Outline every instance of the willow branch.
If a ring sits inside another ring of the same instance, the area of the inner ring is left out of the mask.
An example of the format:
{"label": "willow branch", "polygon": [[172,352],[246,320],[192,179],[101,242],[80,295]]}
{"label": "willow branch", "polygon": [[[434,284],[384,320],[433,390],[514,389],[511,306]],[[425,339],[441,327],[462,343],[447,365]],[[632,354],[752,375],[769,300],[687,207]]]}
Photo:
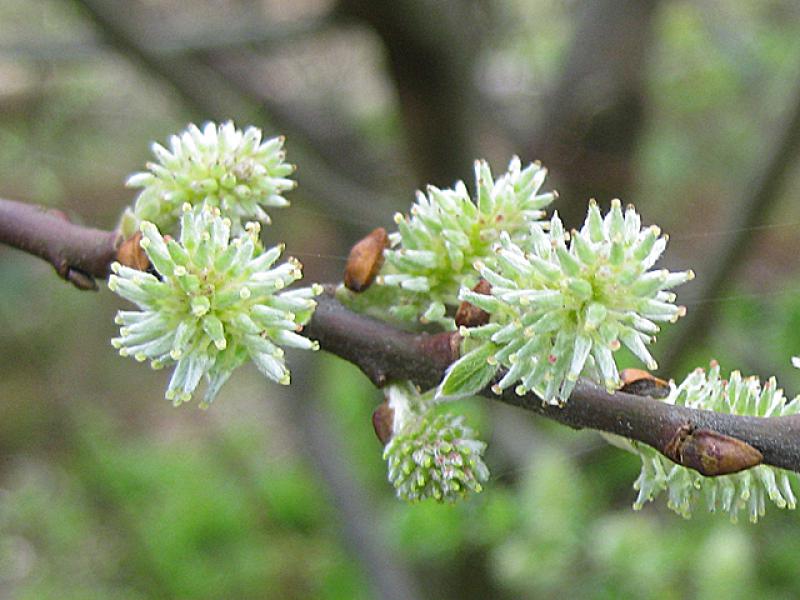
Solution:
{"label": "willow branch", "polygon": [[[535,413],[576,429],[588,428],[618,435],[645,443],[666,454],[677,436],[688,427],[711,431],[741,440],[761,452],[765,464],[800,472],[800,415],[764,418],[721,413],[671,405],[646,397],[619,392],[611,393],[585,380],[580,380],[565,407],[546,405],[533,393],[519,396],[511,389],[497,397],[487,386],[482,395]],[[328,292],[318,299],[318,307],[303,334],[319,341],[321,348],[356,365],[379,387],[392,380],[410,380],[423,388],[432,388],[440,382],[446,370],[459,356],[460,339],[457,333],[419,334],[405,332],[385,323],[351,311],[333,298],[329,287]],[[0,241],[45,259],[68,273],[71,268],[93,277],[106,277],[111,262],[116,258],[113,233],[72,224],[51,211],[7,200],[0,200]]]}
{"label": "willow branch", "polygon": [[[618,435],[645,443],[664,453],[675,436],[688,425],[734,437],[758,449],[764,456],[763,463],[800,472],[800,416],[762,418],[727,414],[666,404],[646,397],[617,392],[612,394],[586,380],[581,380],[564,407],[545,405],[534,393],[519,396],[510,388],[498,397],[487,387],[480,395],[528,410],[576,429],[588,428]],[[390,380],[411,380],[423,388],[432,388],[440,382],[447,367],[458,358],[458,333],[412,334],[400,331],[389,325],[350,311],[330,296],[322,296],[315,314],[304,332],[308,337],[319,340],[321,348],[355,364],[377,385]]]}
{"label": "willow branch", "polygon": [[0,199],[0,242],[41,258],[52,264],[59,276],[81,289],[96,289],[95,277],[104,279],[108,276],[110,263],[116,259],[117,237],[115,233],[91,228],[71,223],[63,212],[15,201]]}

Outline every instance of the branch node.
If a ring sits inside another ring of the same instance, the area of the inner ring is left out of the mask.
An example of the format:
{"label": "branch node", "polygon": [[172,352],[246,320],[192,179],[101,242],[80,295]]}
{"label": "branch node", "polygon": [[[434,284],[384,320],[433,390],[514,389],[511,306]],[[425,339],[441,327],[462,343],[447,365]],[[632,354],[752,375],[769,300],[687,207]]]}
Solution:
{"label": "branch node", "polygon": [[711,477],[735,473],[759,465],[763,459],[762,453],[752,446],[737,438],[706,429],[698,429],[688,421],[680,426],[664,448],[663,454],[680,465],[699,471],[702,475]]}

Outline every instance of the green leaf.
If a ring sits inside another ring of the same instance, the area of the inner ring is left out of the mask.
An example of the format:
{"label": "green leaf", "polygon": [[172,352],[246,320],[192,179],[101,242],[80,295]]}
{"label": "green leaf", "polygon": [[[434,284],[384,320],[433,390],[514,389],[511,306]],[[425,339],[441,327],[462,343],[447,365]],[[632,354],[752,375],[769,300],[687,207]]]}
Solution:
{"label": "green leaf", "polygon": [[488,362],[493,357],[498,348],[497,344],[487,343],[476,348],[460,358],[448,370],[436,393],[436,399],[452,399],[476,394],[488,384],[497,372],[499,365],[496,361]]}

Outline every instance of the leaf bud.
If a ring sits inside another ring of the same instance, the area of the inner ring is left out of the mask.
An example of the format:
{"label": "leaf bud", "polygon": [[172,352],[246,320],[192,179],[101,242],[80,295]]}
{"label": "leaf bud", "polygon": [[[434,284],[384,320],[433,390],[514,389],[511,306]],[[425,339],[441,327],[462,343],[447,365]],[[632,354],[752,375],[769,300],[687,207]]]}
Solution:
{"label": "leaf bud", "polygon": [[367,289],[374,281],[384,261],[383,251],[389,246],[387,231],[381,227],[375,229],[353,246],[349,254],[346,265],[344,277],[344,283],[347,288],[355,292],[361,292]]}

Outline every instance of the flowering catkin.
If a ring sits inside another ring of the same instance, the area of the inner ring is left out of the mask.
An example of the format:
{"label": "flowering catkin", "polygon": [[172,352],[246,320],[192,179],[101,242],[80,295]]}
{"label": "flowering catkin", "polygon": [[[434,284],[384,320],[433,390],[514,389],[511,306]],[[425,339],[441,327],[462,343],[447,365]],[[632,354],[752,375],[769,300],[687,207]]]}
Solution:
{"label": "flowering catkin", "polygon": [[[612,442],[639,455],[642,461],[642,470],[633,487],[639,492],[633,507],[640,510],[646,502],[651,501],[663,493],[667,495],[667,507],[688,519],[697,505],[705,503],[709,511],[721,510],[728,513],[732,521],[736,521],[740,512],[745,512],[752,523],[765,515],[766,500],[772,501],[777,507],[795,509],[797,501],[790,484],[797,475],[781,469],[762,464],[741,472],[715,477],[705,477],[695,471],[674,463],[650,446],[614,436]],[[737,371],[732,372],[728,381],[721,379],[719,365],[714,362],[708,372],[698,369],[693,372],[664,399],[666,403],[704,410],[761,417],[775,417],[800,413],[800,399],[787,400],[773,377],[762,384],[757,377],[744,377]]]}
{"label": "flowering catkin", "polygon": [[399,230],[389,235],[391,246],[385,253],[386,261],[377,282],[381,286],[391,286],[401,293],[393,294],[393,304],[389,309],[392,314],[405,320],[437,321],[453,327],[452,318],[446,316],[446,308],[458,305],[458,291],[462,285],[473,286],[479,278],[472,265],[477,260],[492,261],[491,247],[503,231],[513,239],[526,236],[529,226],[545,217],[542,209],[553,201],[555,193],[539,193],[547,172],[539,163],[532,163],[523,169],[519,158],[513,157],[506,173],[495,180],[487,163],[483,161],[475,162],[476,198],[474,202],[463,182],[458,182],[453,189],[440,189],[430,185],[425,194],[420,191],[408,217],[399,213],[394,217]]}
{"label": "flowering catkin", "polygon": [[519,395],[533,390],[548,403],[559,404],[566,402],[579,376],[585,374],[613,390],[621,385],[614,352],[624,345],[652,370],[656,365],[647,348],[659,330],[658,321],[674,321],[686,311],[673,303],[676,295],[666,290],[693,278],[692,271],[650,270],[665,248],[667,239],[655,225],[642,229],[640,217],[632,206],[623,211],[617,199],[604,219],[595,203],[591,203],[582,229],[567,235],[557,214],[552,217],[548,230],[536,223],[531,225],[529,235],[516,242],[503,233],[495,247],[495,266],[480,262],[475,266],[478,272],[491,286],[490,294],[479,294],[463,286],[459,297],[492,315],[489,324],[460,330],[475,348],[452,366],[440,388],[440,396],[458,396],[477,392],[460,385],[466,380],[461,370],[475,364],[475,355],[484,355],[483,376],[472,380],[486,383],[502,366],[507,370],[493,388],[498,393],[514,384]]}
{"label": "flowering catkin", "polygon": [[294,167],[285,162],[284,137],[277,137],[262,141],[262,131],[254,126],[243,131],[236,128],[231,121],[218,125],[210,121],[201,129],[191,123],[183,133],[169,137],[169,149],[155,142],[151,147],[158,162],[147,163],[147,170],[131,175],[126,182],[129,187],[142,188],[135,202],[133,211],[127,211],[122,220],[123,234],[127,237],[134,233],[130,229],[142,221],[152,221],[163,233],[171,232],[180,217],[182,204],[199,205],[205,203],[219,208],[224,216],[230,219],[234,233],[240,233],[245,222],[255,220],[269,224],[269,217],[264,208],[289,206],[283,194],[295,187],[296,183],[288,178],[294,171]]}
{"label": "flowering catkin", "polygon": [[210,403],[231,373],[247,359],[251,359],[266,377],[283,384],[290,383],[281,345],[315,350],[319,345],[297,333],[310,318],[316,305],[312,298],[320,292],[319,286],[281,292],[287,286],[302,277],[300,262],[293,259],[273,268],[284,248],[280,246],[261,252],[258,223],[250,223],[242,235],[231,240],[231,221],[220,216],[218,209],[205,204],[193,208],[186,203],[181,219],[180,241],[164,238],[153,223],[142,222],[142,246],[159,276],[114,264],[109,289],[139,306],[139,311],[119,311],[115,320],[120,326],[120,336],[111,341],[123,356],[132,356],[140,361],[149,360],[155,369],[175,362],[175,368],[165,396],[176,404],[189,401],[203,374],[209,382],[203,403]]}
{"label": "flowering catkin", "polygon": [[457,500],[471,493],[480,492],[490,473],[482,458],[486,444],[476,438],[475,432],[465,424],[463,416],[437,412],[432,401],[431,394],[420,394],[409,381],[388,386],[386,393],[389,406],[393,413],[392,434],[384,450],[384,458],[387,462],[388,478],[396,490],[398,497],[413,502],[431,498],[441,502]]}

